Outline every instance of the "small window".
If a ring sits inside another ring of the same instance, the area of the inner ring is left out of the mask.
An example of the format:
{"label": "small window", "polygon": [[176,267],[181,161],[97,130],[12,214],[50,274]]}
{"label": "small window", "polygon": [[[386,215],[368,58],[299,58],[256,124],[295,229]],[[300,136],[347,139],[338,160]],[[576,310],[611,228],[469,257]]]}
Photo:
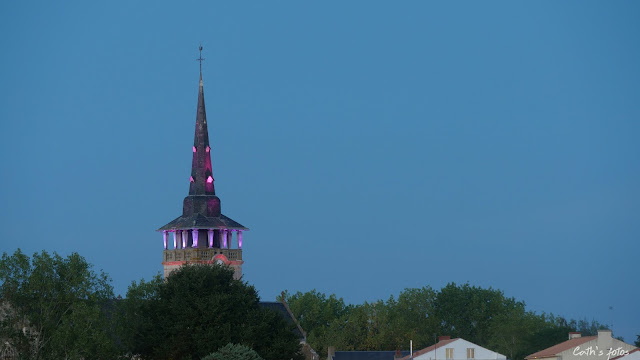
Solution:
{"label": "small window", "polygon": [[475,357],[475,349],[473,348],[467,348],[467,359],[474,359]]}
{"label": "small window", "polygon": [[446,348],[446,359],[453,359],[454,357],[454,349],[452,348]]}

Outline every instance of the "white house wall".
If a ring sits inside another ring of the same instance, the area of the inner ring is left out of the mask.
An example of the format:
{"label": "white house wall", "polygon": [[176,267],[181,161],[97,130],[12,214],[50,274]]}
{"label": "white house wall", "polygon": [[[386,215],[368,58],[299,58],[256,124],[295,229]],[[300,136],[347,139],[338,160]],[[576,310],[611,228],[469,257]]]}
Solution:
{"label": "white house wall", "polygon": [[[419,360],[467,360],[467,348],[474,348],[475,354],[474,359],[479,360],[506,360],[506,356],[487,349],[463,339],[458,339],[434,350],[413,358]],[[446,359],[446,348],[453,348],[453,359]]]}

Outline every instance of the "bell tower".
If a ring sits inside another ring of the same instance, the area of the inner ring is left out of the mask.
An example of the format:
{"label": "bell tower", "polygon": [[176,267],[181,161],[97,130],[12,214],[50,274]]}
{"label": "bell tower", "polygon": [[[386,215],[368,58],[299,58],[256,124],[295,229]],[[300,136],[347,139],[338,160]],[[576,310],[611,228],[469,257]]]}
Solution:
{"label": "bell tower", "polygon": [[[200,65],[200,76],[192,162],[189,190],[188,196],[184,197],[182,215],[157,230],[163,234],[163,266],[165,279],[174,270],[185,264],[191,263],[218,264],[224,264],[232,267],[234,271],[234,279],[240,279],[242,275],[242,234],[249,229],[221,213],[221,202],[215,193],[214,181],[204,99],[202,73]],[[205,60],[200,56],[199,61]]]}

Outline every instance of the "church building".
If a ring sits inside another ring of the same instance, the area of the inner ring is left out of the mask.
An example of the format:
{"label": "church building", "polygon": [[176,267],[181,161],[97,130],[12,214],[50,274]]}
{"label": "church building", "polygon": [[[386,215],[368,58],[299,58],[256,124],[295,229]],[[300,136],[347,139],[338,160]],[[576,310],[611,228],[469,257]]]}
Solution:
{"label": "church building", "polygon": [[200,69],[199,91],[198,95],[192,163],[189,191],[183,202],[182,215],[157,230],[163,234],[163,266],[165,279],[174,270],[185,264],[197,263],[206,264],[224,264],[232,267],[234,271],[234,279],[240,279],[242,275],[242,248],[243,244],[242,235],[247,228],[221,213],[221,200],[215,195],[214,179],[212,169],[211,155],[205,107],[202,74]]}

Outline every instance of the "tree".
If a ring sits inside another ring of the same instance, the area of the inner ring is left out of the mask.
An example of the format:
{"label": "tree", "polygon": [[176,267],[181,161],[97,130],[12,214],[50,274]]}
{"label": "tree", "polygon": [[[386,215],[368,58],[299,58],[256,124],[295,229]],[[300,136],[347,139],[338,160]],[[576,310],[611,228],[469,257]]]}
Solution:
{"label": "tree", "polygon": [[542,349],[531,345],[532,338],[531,334],[537,333],[539,330],[549,327],[544,317],[525,310],[524,303],[518,303],[518,306],[505,313],[498,315],[492,323],[491,330],[491,336],[487,347],[499,353],[506,355],[508,359],[519,360],[532,353]]}
{"label": "tree", "polygon": [[506,355],[509,359],[521,360],[528,355],[566,340],[568,332],[578,329],[586,334],[595,333],[603,326],[596,321],[567,321],[563,318],[526,311],[525,303],[505,296],[502,291],[490,288],[486,289],[467,284],[459,285],[451,283],[437,291],[429,287],[418,289],[405,289],[396,299],[392,296],[386,301],[378,301],[356,305],[346,305],[334,295],[327,296],[316,291],[291,295],[285,292],[285,298],[294,314],[308,334],[308,341],[324,358],[328,345],[343,350],[388,350],[406,349],[409,340],[413,340],[414,348],[423,348],[434,344],[434,334],[447,335],[464,339]]}
{"label": "tree", "polygon": [[146,323],[146,318],[142,314],[148,314],[150,310],[148,303],[158,301],[158,297],[159,289],[163,282],[162,277],[158,274],[150,281],[141,280],[139,283],[133,282],[129,288],[126,299],[118,301],[114,315],[117,330],[122,348],[131,355],[143,352],[146,347],[145,341],[147,341],[146,336],[140,336],[139,332],[148,333],[150,324]]}
{"label": "tree", "polygon": [[186,265],[175,271],[164,282],[157,278],[151,281],[132,284],[120,309],[126,322],[121,325],[125,334],[133,336],[126,341],[130,353],[151,359],[200,359],[229,343],[246,345],[254,349],[267,360],[301,358],[299,342],[288,323],[278,313],[259,307],[256,289],[246,283],[233,279],[233,271],[226,266],[210,265]]}
{"label": "tree", "polygon": [[62,359],[109,359],[114,357],[117,352],[115,338],[108,312],[113,298],[113,292],[107,274],[93,272],[89,263],[75,252],[64,258],[55,253],[51,256],[47,252],[35,253],[31,259],[18,249],[13,255],[3,254],[0,260],[0,297],[2,301],[2,320],[0,324],[0,337],[7,339],[23,359],[57,358]]}
{"label": "tree", "polygon": [[[301,327],[307,334],[307,341],[311,347],[317,350],[322,357],[326,357],[327,346],[335,344],[329,344],[332,340],[328,339],[328,332],[330,324],[348,314],[348,311],[342,298],[338,298],[333,294],[328,297],[324,294],[319,292],[315,290],[303,293],[299,291],[294,294],[290,294],[285,290],[282,296],[278,296],[278,300],[285,300]],[[333,333],[335,339],[337,334]]]}
{"label": "tree", "polygon": [[491,328],[495,319],[506,313],[513,313],[519,308],[524,309],[524,304],[512,298],[506,298],[502,292],[491,288],[485,289],[467,284],[459,286],[454,283],[450,283],[440,290],[436,299],[436,315],[441,323],[440,333],[462,338],[485,347],[488,344],[492,333]]}
{"label": "tree", "polygon": [[640,334],[636,336],[638,337],[637,338],[634,344],[636,347],[640,347]]}
{"label": "tree", "polygon": [[402,291],[399,296],[396,303],[391,310],[394,315],[396,329],[394,331],[397,336],[395,342],[396,348],[406,348],[407,339],[413,340],[414,348],[422,348],[433,344],[433,336],[437,331],[439,327],[439,321],[435,315],[435,305],[437,293],[429,286],[420,288],[408,288]]}
{"label": "tree", "polygon": [[204,360],[263,360],[259,355],[259,354],[252,349],[246,346],[239,344],[232,344],[230,343],[225,346],[221,348],[217,351],[201,359]]}

